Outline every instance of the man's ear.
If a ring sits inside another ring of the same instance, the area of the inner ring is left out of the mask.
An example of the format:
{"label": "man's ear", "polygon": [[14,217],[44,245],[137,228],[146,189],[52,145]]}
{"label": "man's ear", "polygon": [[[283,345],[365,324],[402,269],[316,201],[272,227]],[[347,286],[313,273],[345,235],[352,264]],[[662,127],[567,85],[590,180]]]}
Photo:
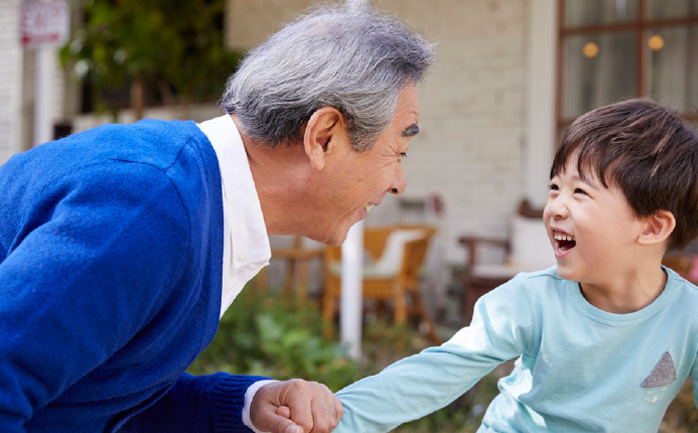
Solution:
{"label": "man's ear", "polygon": [[642,245],[653,245],[665,242],[674,230],[676,223],[673,213],[667,210],[659,210],[652,215],[646,218],[645,225],[638,241]]}
{"label": "man's ear", "polygon": [[331,107],[322,107],[313,113],[311,117],[308,121],[303,136],[304,150],[312,166],[317,170],[322,170],[325,164],[326,158],[332,150],[335,143],[339,141],[342,136],[346,136],[346,128],[343,115],[335,108]]}

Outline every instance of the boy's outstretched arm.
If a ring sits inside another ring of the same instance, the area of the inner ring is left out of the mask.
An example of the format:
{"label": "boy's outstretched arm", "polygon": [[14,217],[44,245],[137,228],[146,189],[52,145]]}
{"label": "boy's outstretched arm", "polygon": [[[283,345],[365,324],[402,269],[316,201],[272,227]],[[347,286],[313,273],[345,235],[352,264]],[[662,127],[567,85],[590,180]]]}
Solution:
{"label": "boy's outstretched arm", "polygon": [[[344,408],[344,413],[334,433],[374,433],[390,431],[399,425],[422,417],[446,406],[464,393],[498,365],[523,353],[530,341],[530,323],[511,323],[512,310],[523,307],[519,304],[507,301],[508,296],[499,296],[488,303],[484,298],[478,302],[471,325],[462,329],[441,346],[426,349],[420,353],[398,361],[376,375],[365,378],[341,390],[337,394]],[[499,289],[515,289],[509,282]]]}
{"label": "boy's outstretched arm", "polygon": [[344,414],[334,432],[338,433],[387,432],[402,424],[425,416],[447,405],[463,394],[481,378],[499,364],[500,360],[482,359],[478,362],[468,362],[467,354],[456,344],[446,343],[440,347],[429,348],[419,354],[403,359],[388,367],[379,374],[365,378],[341,390],[337,394],[344,408]]}

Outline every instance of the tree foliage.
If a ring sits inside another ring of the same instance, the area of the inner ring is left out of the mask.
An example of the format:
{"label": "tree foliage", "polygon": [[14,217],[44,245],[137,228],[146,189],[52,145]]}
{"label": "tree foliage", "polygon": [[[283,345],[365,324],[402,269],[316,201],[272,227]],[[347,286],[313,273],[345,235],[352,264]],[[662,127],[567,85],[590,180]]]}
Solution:
{"label": "tree foliage", "polygon": [[61,59],[64,64],[72,64],[75,72],[84,79],[88,80],[97,95],[105,90],[131,84],[131,104],[138,118],[142,111],[144,86],[149,84],[158,92],[166,103],[183,103],[216,97],[221,93],[226,79],[234,70],[242,54],[225,48],[223,42],[223,21],[225,0],[78,0],[78,7],[84,11],[85,19],[84,26],[74,32],[71,38],[61,51]]}

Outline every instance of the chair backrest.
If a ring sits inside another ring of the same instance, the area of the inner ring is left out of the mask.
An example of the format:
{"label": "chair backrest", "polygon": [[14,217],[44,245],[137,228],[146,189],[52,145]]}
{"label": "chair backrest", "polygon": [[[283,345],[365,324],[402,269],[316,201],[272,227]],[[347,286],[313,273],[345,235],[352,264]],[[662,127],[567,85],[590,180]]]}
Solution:
{"label": "chair backrest", "polygon": [[399,274],[403,280],[403,284],[407,290],[418,290],[420,278],[424,267],[429,246],[430,240],[434,233],[428,233],[427,236],[407,242],[405,246],[405,252],[402,265]]}
{"label": "chair backrest", "polygon": [[518,214],[512,218],[511,225],[509,259],[511,265],[520,271],[535,271],[545,269],[555,264],[556,262],[553,249],[550,243],[545,227],[542,216],[538,218],[525,216]]}
{"label": "chair backrest", "polygon": [[[425,257],[429,241],[436,231],[434,227],[426,225],[410,224],[368,227],[364,229],[364,249],[369,256],[367,260],[373,262],[371,272],[384,275],[394,275],[406,267],[418,266],[421,270]],[[324,255],[326,270],[331,272],[336,269],[336,264],[341,261],[341,247],[325,247],[325,255]]]}
{"label": "chair backrest", "polygon": [[408,247],[412,241],[424,240],[430,237],[428,231],[420,227],[416,228],[397,228],[393,229],[384,241],[384,246],[380,255],[373,265],[374,270],[379,273],[390,275],[391,274],[397,274],[405,265],[404,260],[407,256]]}

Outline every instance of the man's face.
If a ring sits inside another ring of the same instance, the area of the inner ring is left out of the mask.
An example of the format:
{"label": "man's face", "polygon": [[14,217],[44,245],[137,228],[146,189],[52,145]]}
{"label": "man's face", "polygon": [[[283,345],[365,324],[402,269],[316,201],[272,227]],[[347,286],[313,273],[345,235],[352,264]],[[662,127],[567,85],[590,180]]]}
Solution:
{"label": "man's face", "polygon": [[416,87],[413,83],[402,88],[394,118],[388,128],[381,133],[373,148],[361,153],[354,151],[347,139],[326,167],[326,186],[321,194],[322,209],[315,222],[318,233],[314,238],[330,245],[339,245],[344,241],[351,226],[365,217],[372,206],[380,204],[387,193],[400,194],[407,188],[401,160],[406,156],[411,138],[418,132],[418,101]]}

